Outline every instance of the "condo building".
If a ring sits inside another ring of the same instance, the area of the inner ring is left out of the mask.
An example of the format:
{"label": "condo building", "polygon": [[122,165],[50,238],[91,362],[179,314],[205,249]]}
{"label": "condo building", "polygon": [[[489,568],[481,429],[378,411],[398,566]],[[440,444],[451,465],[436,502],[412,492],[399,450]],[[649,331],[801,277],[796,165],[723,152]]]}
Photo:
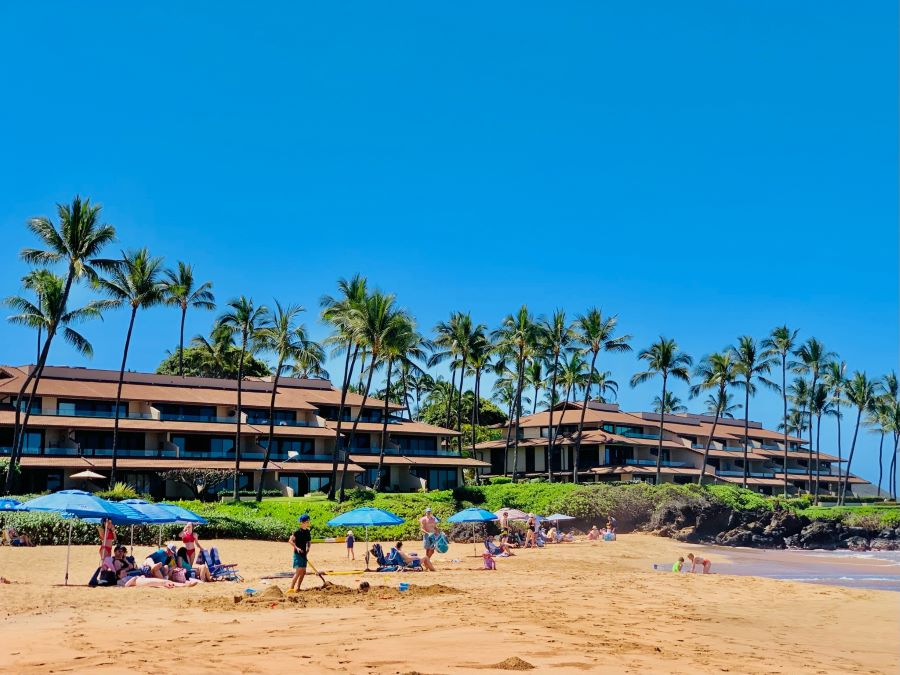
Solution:
{"label": "condo building", "polygon": [[[580,482],[621,481],[655,481],[660,442],[660,414],[622,411],[617,404],[589,402],[585,410],[580,402],[557,404],[553,409],[552,432],[550,410],[522,417],[517,428],[514,421],[502,427],[503,438],[477,444],[473,455],[489,466],[477,470],[485,477],[511,474],[515,465],[517,475],[528,477],[546,476],[548,441],[553,433],[554,441],[549,470],[557,480],[571,480],[575,474]],[[698,482],[708,440],[710,445],[704,482],[742,485],[745,471],[743,419],[719,419],[713,430],[713,416],[686,414],[666,414],[662,432],[660,482],[689,483]],[[747,487],[765,494],[780,494],[786,477],[791,492],[812,491],[818,476],[820,494],[838,492],[841,461],[831,454],[810,452],[807,440],[791,435],[787,437],[787,475],[784,470],[785,438],[783,432],[766,429],[758,422],[747,423]],[[584,422],[576,469],[574,465],[578,427],[583,414]],[[850,489],[869,482],[852,475],[849,480]]]}
{"label": "condo building", "polygon": [[[235,457],[237,381],[232,380],[126,372],[120,402],[117,447],[117,478],[156,498],[191,497],[188,487],[160,476],[171,469],[234,469]],[[255,489],[262,481],[263,488],[291,496],[328,490],[342,393],[327,380],[280,378],[275,394],[273,447],[266,472],[261,469],[269,432],[273,383],[270,378],[249,378],[242,383],[239,490]],[[88,470],[107,476],[111,466],[118,371],[49,366],[44,369],[33,403],[23,446],[20,484],[25,493],[85,486],[71,475]],[[385,447],[386,489],[394,491],[453,488],[463,483],[463,469],[487,470],[488,464],[450,450],[458,434],[452,430],[415,422],[403,416],[401,405],[388,404],[388,440]],[[345,487],[374,484],[380,452],[384,402],[370,397],[362,407],[362,396],[348,392],[340,431],[349,455]],[[0,457],[9,455],[13,440],[17,398],[24,381],[34,366],[0,366]],[[232,479],[215,487],[214,491],[232,491]],[[359,421],[351,440],[351,428],[358,415]]]}

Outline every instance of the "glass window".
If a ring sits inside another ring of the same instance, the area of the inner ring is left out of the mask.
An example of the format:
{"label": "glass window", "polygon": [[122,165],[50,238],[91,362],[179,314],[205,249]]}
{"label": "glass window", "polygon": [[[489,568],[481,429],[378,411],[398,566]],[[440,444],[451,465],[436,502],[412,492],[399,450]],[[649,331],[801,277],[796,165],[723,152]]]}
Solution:
{"label": "glass window", "polygon": [[391,440],[399,445],[401,451],[410,451],[414,452],[431,451],[436,451],[437,447],[437,439],[433,436],[416,436],[394,435]]}
{"label": "glass window", "polygon": [[[311,456],[315,454],[314,440],[305,438],[279,438],[275,437],[273,441],[272,457],[287,457],[289,452],[295,452],[301,455]],[[265,437],[260,439],[258,443],[263,449],[267,448],[269,438]]]}
{"label": "glass window", "polygon": [[[42,410],[42,401],[41,397],[36,396],[32,398],[32,404],[31,409],[32,413],[39,414]],[[23,397],[21,409],[24,411],[27,405],[28,397]],[[19,397],[13,397],[9,400],[14,407]]]}
{"label": "glass window", "polygon": [[154,403],[153,406],[159,410],[161,419],[165,420],[182,421],[216,421],[216,406],[189,405],[165,403]]}
{"label": "glass window", "polygon": [[[269,424],[269,409],[246,409],[248,423],[263,424]],[[296,423],[296,413],[291,410],[274,410],[273,415],[275,424],[283,423],[288,425]]]}
{"label": "glass window", "polygon": [[309,476],[308,483],[309,481],[309,492],[327,492],[330,482],[330,476]]}
{"label": "glass window", "polygon": [[[79,400],[59,399],[57,405],[58,414],[64,416],[107,417],[114,416],[115,410],[115,401],[107,401]],[[128,413],[128,402],[120,402],[119,407],[119,417],[127,417]]]}

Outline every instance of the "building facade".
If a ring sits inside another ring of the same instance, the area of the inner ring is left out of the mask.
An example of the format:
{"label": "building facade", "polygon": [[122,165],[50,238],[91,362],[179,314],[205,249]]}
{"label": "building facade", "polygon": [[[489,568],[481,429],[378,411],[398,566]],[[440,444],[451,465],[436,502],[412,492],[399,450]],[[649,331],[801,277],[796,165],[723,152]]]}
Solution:
{"label": "building facade", "polygon": [[[156,498],[188,497],[190,490],[176,482],[163,480],[159,474],[172,469],[234,469],[235,453],[237,382],[232,380],[126,372],[121,397],[117,446],[117,478]],[[261,469],[270,426],[269,414],[273,383],[267,379],[246,379],[242,388],[240,490],[254,489],[262,482],[264,489],[276,489],[288,496],[328,490],[341,395],[327,380],[282,378],[275,393],[273,446],[267,471]],[[111,467],[118,371],[48,366],[44,370],[32,407],[21,460],[21,484],[25,493],[84,486],[70,476],[85,470],[107,475]],[[487,464],[449,450],[456,431],[410,421],[397,404],[388,404],[388,441],[385,448],[386,490],[399,491],[451,488],[463,483],[463,469],[487,469]],[[347,486],[373,484],[379,459],[384,402],[370,397],[362,408],[362,396],[348,392],[340,431],[349,450]],[[12,444],[18,394],[33,366],[0,366],[0,456],[8,456]],[[233,490],[231,479],[214,490]],[[355,434],[350,433],[356,416],[360,416]]]}
{"label": "building facade", "polygon": [[[550,432],[550,410],[522,417],[518,427],[505,425],[502,439],[476,444],[474,455],[490,466],[477,470],[485,476],[511,474],[515,464],[517,474],[529,477],[546,476],[548,441],[552,432],[555,439],[549,469],[557,480],[572,480],[576,440],[579,421],[584,414],[583,436],[578,457],[577,475],[579,482],[619,481],[654,481],[659,449],[659,413],[624,412],[615,404],[589,402],[587,409],[577,402],[557,405],[553,410],[553,428]],[[704,415],[675,414],[666,416],[663,428],[660,481],[683,483],[699,482],[706,444],[710,441],[705,482],[742,485],[744,473],[744,420],[720,418],[713,433],[713,417]],[[765,494],[778,494],[782,491],[786,474],[790,491],[813,491],[818,476],[820,493],[833,494],[838,491],[841,461],[831,454],[810,452],[807,442],[790,434],[787,438],[787,475],[784,471],[785,438],[783,433],[766,429],[751,420],[748,424],[748,487]],[[848,481],[851,488],[869,482],[852,475]],[[513,448],[518,437],[518,454]]]}

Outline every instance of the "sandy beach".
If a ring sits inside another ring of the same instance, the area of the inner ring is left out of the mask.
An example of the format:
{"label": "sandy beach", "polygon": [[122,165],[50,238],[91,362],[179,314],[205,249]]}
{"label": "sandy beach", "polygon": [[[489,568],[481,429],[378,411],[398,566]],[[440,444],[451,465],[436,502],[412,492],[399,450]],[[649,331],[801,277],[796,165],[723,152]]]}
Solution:
{"label": "sandy beach", "polygon": [[[238,562],[245,582],[208,584],[172,590],[62,587],[65,547],[0,548],[0,573],[18,583],[0,587],[0,673],[147,673],[165,666],[171,673],[267,673],[295,671],[314,673],[479,673],[529,669],[543,673],[897,673],[900,598],[893,592],[852,589],[726,574],[688,576],[652,571],[652,563],[670,561],[693,548],[648,535],[623,535],[614,543],[580,542],[521,552],[513,558],[498,560],[498,571],[481,571],[471,545],[453,544],[447,554],[436,556],[437,573],[399,574],[341,574],[330,577],[335,584],[354,589],[363,577],[373,585],[367,596],[341,588],[322,592],[320,579],[309,575],[296,602],[286,602],[272,586],[287,589],[288,580],[264,581],[259,577],[289,569],[289,549],[286,544],[244,541],[214,541],[227,561]],[[347,563],[342,545],[317,544],[310,555],[320,570],[344,571],[363,568],[362,562]],[[84,584],[92,573],[96,547],[73,547],[71,581]],[[267,595],[254,603],[233,600],[249,587]],[[728,552],[712,551],[711,558],[727,569]],[[410,593],[396,590],[400,580],[412,584]]]}

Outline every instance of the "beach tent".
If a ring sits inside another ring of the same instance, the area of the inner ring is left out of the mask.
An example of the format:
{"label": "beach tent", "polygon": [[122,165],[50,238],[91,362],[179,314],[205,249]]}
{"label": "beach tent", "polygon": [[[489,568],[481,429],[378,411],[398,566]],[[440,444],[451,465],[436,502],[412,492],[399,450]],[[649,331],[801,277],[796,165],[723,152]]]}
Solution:
{"label": "beach tent", "polygon": [[[125,504],[132,508],[143,516],[145,524],[160,525],[159,538],[161,547],[162,531],[162,526],[166,524],[178,522],[178,518],[170,511],[162,508],[158,505],[153,504],[141,499],[128,499],[119,503]],[[130,528],[131,532],[131,553],[133,556],[134,525],[133,523]]]}
{"label": "beach tent", "polygon": [[529,517],[527,513],[518,509],[512,508],[503,508],[494,512],[498,519],[501,517],[504,512],[508,513],[509,520],[514,521],[518,520],[522,521],[526,521]]}
{"label": "beach tent", "polygon": [[96,519],[109,518],[116,524],[138,524],[143,522],[142,517],[139,513],[127,505],[110,502],[82,490],[63,490],[29,500],[20,506],[21,510],[34,511],[54,512],[69,520],[68,540],[66,560],[65,586],[68,582],[73,519]]}
{"label": "beach tent", "polygon": [[475,524],[488,522],[498,520],[498,516],[484,509],[472,507],[461,511],[449,517],[447,520],[452,523],[471,523],[473,534],[473,548],[477,556],[477,549],[475,537]]}
{"label": "beach tent", "polygon": [[327,522],[327,526],[338,527],[363,527],[365,531],[365,550],[366,570],[369,571],[369,549],[368,545],[369,537],[368,531],[370,527],[398,525],[404,522],[402,518],[388,511],[371,507],[360,507],[339,515]]}

